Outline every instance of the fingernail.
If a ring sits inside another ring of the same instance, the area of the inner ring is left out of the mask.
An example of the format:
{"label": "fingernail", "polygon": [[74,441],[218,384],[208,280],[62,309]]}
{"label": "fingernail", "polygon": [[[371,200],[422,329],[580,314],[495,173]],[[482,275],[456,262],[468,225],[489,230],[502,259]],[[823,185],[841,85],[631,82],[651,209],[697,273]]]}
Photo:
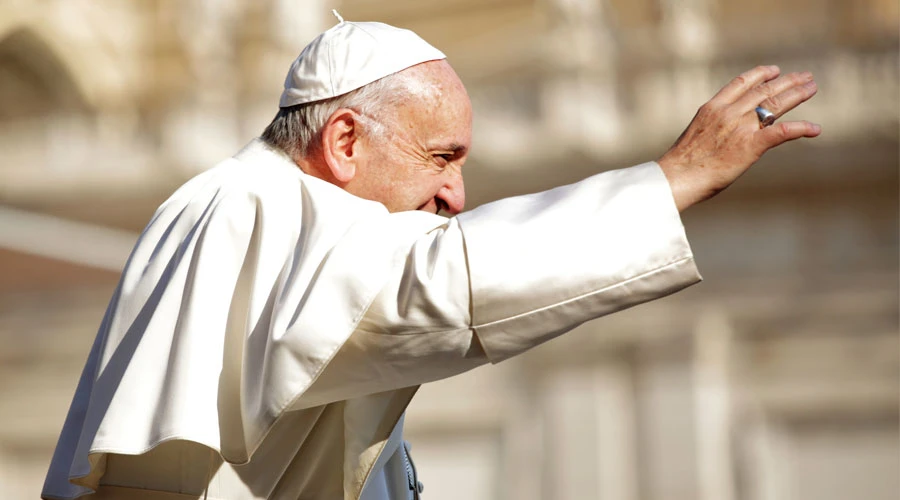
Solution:
{"label": "fingernail", "polygon": [[768,67],[774,72],[779,73],[780,73],[780,68],[776,65],[772,65]]}
{"label": "fingernail", "polygon": [[803,86],[809,90],[815,90],[817,89],[817,85],[815,81],[810,81]]}
{"label": "fingernail", "polygon": [[806,80],[811,80],[813,77],[812,73],[808,71],[806,71],[802,73],[803,78],[808,79]]}
{"label": "fingernail", "polygon": [[813,123],[812,126],[814,133],[818,134],[821,133],[821,129],[822,130],[820,125]]}

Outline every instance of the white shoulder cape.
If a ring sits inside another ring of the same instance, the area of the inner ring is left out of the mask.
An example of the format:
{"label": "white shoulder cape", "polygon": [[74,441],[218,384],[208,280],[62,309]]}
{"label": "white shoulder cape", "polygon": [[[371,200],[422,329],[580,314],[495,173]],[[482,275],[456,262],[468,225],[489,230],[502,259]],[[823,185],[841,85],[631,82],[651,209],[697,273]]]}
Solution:
{"label": "white shoulder cape", "polygon": [[241,153],[186,183],[159,208],[134,248],[108,308],[79,383],[47,478],[70,477],[73,484],[53,495],[72,498],[96,488],[106,453],[140,454],[165,441],[183,438],[218,450],[229,463],[245,463],[279,415],[296,402],[351,333],[375,295],[406,258],[406,251],[415,239],[445,220],[419,211],[390,216],[383,205],[355,197],[334,186],[306,175],[257,141],[247,148],[254,161],[244,162]]}

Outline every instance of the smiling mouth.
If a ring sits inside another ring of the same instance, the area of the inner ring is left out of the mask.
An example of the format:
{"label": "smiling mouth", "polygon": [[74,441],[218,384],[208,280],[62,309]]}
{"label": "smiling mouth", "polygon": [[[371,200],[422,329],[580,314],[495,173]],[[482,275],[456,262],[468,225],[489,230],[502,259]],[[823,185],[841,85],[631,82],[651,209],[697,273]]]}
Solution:
{"label": "smiling mouth", "polygon": [[444,201],[438,198],[432,198],[435,203],[435,208],[433,212],[426,208],[432,200],[426,202],[419,206],[416,210],[427,211],[430,213],[433,213],[437,215],[443,210],[447,210],[448,206]]}

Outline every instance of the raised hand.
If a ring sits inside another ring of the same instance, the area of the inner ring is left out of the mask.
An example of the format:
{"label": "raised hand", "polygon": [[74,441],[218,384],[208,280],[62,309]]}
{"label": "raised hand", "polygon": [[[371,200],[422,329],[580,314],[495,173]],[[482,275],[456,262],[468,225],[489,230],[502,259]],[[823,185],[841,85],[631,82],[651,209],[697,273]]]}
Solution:
{"label": "raised hand", "polygon": [[804,137],[817,137],[821,131],[821,126],[805,121],[778,122],[768,127],[762,127],[755,110],[758,105],[771,111],[776,119],[816,94],[817,88],[812,76],[809,72],[792,73],[779,77],[780,69],[776,66],[759,66],[736,77],[700,108],[691,122],[675,143],[658,161],[669,181],[679,211],[713,196],[730,185],[767,151],[788,141]]}

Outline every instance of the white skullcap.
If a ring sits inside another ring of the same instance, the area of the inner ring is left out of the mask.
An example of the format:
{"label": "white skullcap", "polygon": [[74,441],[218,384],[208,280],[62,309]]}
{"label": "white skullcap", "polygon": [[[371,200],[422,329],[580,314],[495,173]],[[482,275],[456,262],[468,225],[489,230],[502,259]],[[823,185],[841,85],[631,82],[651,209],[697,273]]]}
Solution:
{"label": "white skullcap", "polygon": [[382,78],[423,62],[445,59],[445,55],[411,31],[376,22],[342,22],[316,37],[301,53],[292,64],[285,81],[279,104],[282,108],[339,96]]}

